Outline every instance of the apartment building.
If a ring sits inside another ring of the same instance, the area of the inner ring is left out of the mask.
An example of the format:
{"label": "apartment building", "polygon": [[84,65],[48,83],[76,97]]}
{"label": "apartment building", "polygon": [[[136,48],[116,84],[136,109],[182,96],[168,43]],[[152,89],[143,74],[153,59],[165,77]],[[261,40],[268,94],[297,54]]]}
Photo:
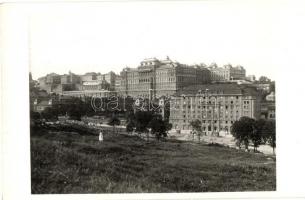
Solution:
{"label": "apartment building", "polygon": [[224,83],[222,84],[211,84],[192,86],[179,90],[176,94],[171,97],[170,106],[170,115],[169,119],[173,126],[173,129],[180,130],[192,130],[190,122],[197,119],[201,121],[203,133],[207,135],[229,135],[233,123],[242,117],[245,116],[253,118],[260,118],[260,93],[253,87],[242,86],[234,83]]}

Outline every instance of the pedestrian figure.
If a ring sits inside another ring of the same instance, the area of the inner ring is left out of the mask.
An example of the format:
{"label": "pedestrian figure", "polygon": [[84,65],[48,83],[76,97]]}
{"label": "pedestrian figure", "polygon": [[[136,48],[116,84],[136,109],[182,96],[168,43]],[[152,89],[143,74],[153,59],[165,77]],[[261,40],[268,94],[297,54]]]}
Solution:
{"label": "pedestrian figure", "polygon": [[102,142],[103,140],[103,135],[102,130],[99,134],[99,142]]}

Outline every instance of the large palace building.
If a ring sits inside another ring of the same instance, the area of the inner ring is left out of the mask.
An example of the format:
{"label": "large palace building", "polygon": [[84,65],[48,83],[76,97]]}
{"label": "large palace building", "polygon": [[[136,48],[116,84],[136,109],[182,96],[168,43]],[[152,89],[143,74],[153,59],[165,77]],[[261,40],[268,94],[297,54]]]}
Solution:
{"label": "large palace building", "polygon": [[232,65],[228,64],[222,67],[219,67],[214,63],[207,68],[210,70],[211,74],[211,81],[214,82],[224,82],[236,80],[245,80],[246,78],[246,70],[241,66],[232,67]]}
{"label": "large palace building", "polygon": [[202,123],[202,130],[205,135],[225,135],[230,134],[231,127],[234,122],[245,116],[253,118],[260,118],[260,93],[253,87],[242,86],[233,83],[227,84],[211,84],[196,86],[191,86],[179,91],[173,96],[171,97],[170,106],[170,117],[169,119],[173,126],[173,129],[180,130],[193,130],[189,122],[199,119]]}
{"label": "large palace building", "polygon": [[200,66],[189,66],[174,62],[167,57],[167,60],[159,60],[155,58],[147,59],[143,60],[137,68],[126,68],[121,72],[120,77],[120,81],[118,91],[120,95],[125,96],[141,97],[146,98],[151,98],[163,96],[168,96],[172,95],[178,91],[178,90],[191,85],[198,85],[208,83],[210,82],[210,72],[207,68]]}

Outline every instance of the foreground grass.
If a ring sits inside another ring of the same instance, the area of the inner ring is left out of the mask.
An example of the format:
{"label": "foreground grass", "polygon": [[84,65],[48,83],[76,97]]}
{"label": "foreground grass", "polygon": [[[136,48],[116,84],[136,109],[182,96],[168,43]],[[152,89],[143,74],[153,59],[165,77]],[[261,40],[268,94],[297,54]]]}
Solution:
{"label": "foreground grass", "polygon": [[126,193],[135,192],[139,193],[146,192],[196,192],[239,191],[272,191],[276,189],[275,170],[275,162],[260,154],[247,153],[225,147],[211,146],[204,144],[195,144],[187,142],[175,141],[158,142],[154,141],[146,142],[135,136],[105,134],[103,143],[98,143],[96,135],[84,135],[74,132],[50,131],[40,131],[31,137],[31,150],[32,194],[53,193]]}

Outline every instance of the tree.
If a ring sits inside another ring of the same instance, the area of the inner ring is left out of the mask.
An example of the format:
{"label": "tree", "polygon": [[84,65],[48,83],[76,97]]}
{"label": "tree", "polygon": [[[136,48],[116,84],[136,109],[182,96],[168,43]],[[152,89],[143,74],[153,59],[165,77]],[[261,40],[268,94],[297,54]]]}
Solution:
{"label": "tree", "polygon": [[126,110],[128,114],[132,114],[133,116],[134,112],[134,106],[133,108],[134,104],[134,99],[132,97],[128,96],[125,98],[121,100],[123,100],[122,105],[123,105],[123,109]]}
{"label": "tree", "polygon": [[[190,124],[194,130],[196,130],[198,137],[199,142],[200,142],[200,138],[202,130],[202,125],[201,121],[197,119],[198,120],[191,121]],[[193,133],[193,141],[194,139],[194,131]]]}
{"label": "tree", "polygon": [[30,119],[35,120],[41,119],[40,118],[40,113],[38,112],[30,111]]}
{"label": "tree", "polygon": [[157,140],[159,141],[161,137],[167,137],[167,133],[172,127],[172,125],[163,120],[161,115],[154,115],[151,121],[149,122],[148,127],[151,128],[151,133],[156,135]]}
{"label": "tree", "polygon": [[90,109],[80,98],[72,97],[74,98],[69,99],[69,102],[67,103],[61,102],[53,108],[57,110],[59,114],[64,115],[68,114],[70,118],[70,119],[77,120],[81,120],[81,118],[82,116],[87,114],[86,111]]}
{"label": "tree", "polygon": [[172,129],[173,125],[166,120],[164,120],[166,128],[166,130],[167,132]]}
{"label": "tree", "polygon": [[134,116],[135,122],[136,131],[140,134],[144,132],[144,133],[149,134],[148,127],[149,122],[151,121],[153,117],[153,113],[148,111],[137,111]]}
{"label": "tree", "polygon": [[265,76],[261,76],[259,79],[259,82],[271,82],[271,78],[270,80],[269,78]]}
{"label": "tree", "polygon": [[69,105],[67,112],[70,118],[71,119],[80,121],[81,119],[82,113],[81,108],[77,105],[71,105],[70,107]]}
{"label": "tree", "polygon": [[135,123],[133,121],[129,121],[126,126],[126,130],[128,134],[129,133],[133,132],[133,131],[135,127]]}
{"label": "tree", "polygon": [[273,154],[275,154],[276,142],[276,125],[275,120],[267,120],[265,124],[262,131],[263,131],[263,136],[266,142],[270,144],[269,145],[273,148]]}
{"label": "tree", "polygon": [[126,111],[125,115],[127,120],[127,123],[132,121],[135,122],[136,118],[135,120],[135,115],[133,111]]}
{"label": "tree", "polygon": [[257,152],[257,149],[262,142],[263,128],[265,125],[265,120],[261,119],[260,119],[256,121],[255,121],[254,125],[253,130],[250,135],[250,138],[253,144],[254,148],[254,152]]}
{"label": "tree", "polygon": [[270,90],[271,92],[275,92],[275,82],[273,81],[270,85]]}
{"label": "tree", "polygon": [[59,114],[57,109],[50,107],[48,107],[44,109],[41,113],[42,118],[43,118],[47,120],[57,120],[58,118],[58,114]]}
{"label": "tree", "polygon": [[113,126],[113,133],[115,133],[115,127],[116,125],[120,125],[120,120],[114,115],[109,119],[108,124],[108,125]]}
{"label": "tree", "polygon": [[240,144],[244,144],[246,149],[248,150],[250,136],[253,132],[255,129],[255,120],[251,118],[247,117],[241,117],[240,120],[234,122],[234,123],[232,126],[232,134],[237,142],[240,149]]}

